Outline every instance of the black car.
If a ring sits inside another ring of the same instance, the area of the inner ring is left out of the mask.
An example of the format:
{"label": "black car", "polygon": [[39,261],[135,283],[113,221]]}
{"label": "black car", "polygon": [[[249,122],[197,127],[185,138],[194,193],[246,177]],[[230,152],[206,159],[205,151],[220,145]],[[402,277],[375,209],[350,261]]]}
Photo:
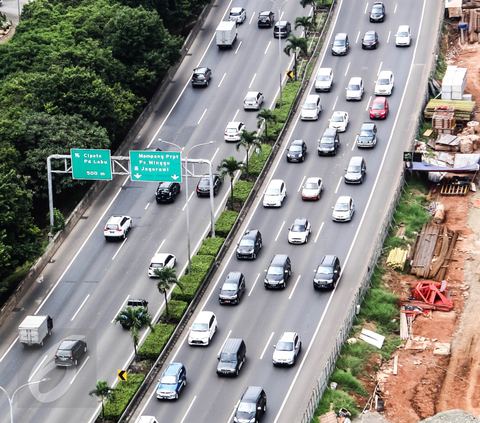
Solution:
{"label": "black car", "polygon": [[345,183],[355,183],[359,184],[363,182],[365,176],[366,170],[366,164],[364,158],[360,156],[356,156],[351,158],[349,162],[348,166],[345,171],[344,179]]}
{"label": "black car", "polygon": [[362,49],[376,49],[378,45],[378,34],[374,31],[367,31],[364,35],[363,39],[362,40]]}
{"label": "black car", "polygon": [[180,184],[176,182],[160,182],[157,188],[155,196],[157,203],[170,202],[174,202],[176,197],[180,192]]}
{"label": "black car", "polygon": [[337,129],[333,128],[327,128],[324,132],[321,139],[319,140],[317,150],[319,155],[336,155],[339,147],[340,142],[340,138]]}
{"label": "black car", "polygon": [[216,372],[218,376],[238,376],[239,372],[246,360],[246,347],[245,343],[242,339],[234,338],[227,338],[218,357],[218,363]]}
{"label": "black car", "polygon": [[258,20],[258,27],[272,27],[274,24],[274,13],[271,11],[263,11],[259,13]]}
{"label": "black car", "polygon": [[[210,176],[207,174],[202,176],[197,185],[196,192],[198,196],[205,196],[210,197]],[[222,183],[222,181],[219,174],[213,174],[212,178],[213,180],[213,189],[214,195],[216,195]]]}
{"label": "black car", "polygon": [[383,22],[385,17],[385,7],[383,3],[384,2],[374,2],[370,14],[370,22]]}
{"label": "black car", "polygon": [[245,231],[245,232],[237,245],[236,254],[237,259],[255,259],[259,251],[262,247],[262,239],[260,231],[256,229],[250,229]]}
{"label": "black car", "polygon": [[239,304],[241,296],[245,293],[245,279],[244,275],[240,272],[234,272],[229,273],[224,283],[220,288],[219,297],[219,304]]}
{"label": "black car", "polygon": [[261,387],[253,386],[249,386],[243,395],[235,411],[234,417],[234,421],[243,422],[258,422],[265,412],[267,405],[267,400],[265,392]]}
{"label": "black car", "polygon": [[275,38],[285,38],[289,36],[291,32],[291,26],[290,22],[286,21],[279,21],[275,24],[273,33]]}
{"label": "black car", "polygon": [[265,288],[286,288],[286,280],[290,277],[291,273],[291,261],[288,255],[282,254],[276,254],[273,258],[268,268],[265,276],[264,283]]}
{"label": "black car", "polygon": [[193,73],[191,81],[192,82],[192,86],[208,86],[211,78],[212,76],[212,70],[206,67],[198,67],[193,70]]}
{"label": "black car", "polygon": [[288,148],[286,157],[288,162],[303,162],[307,153],[307,146],[304,140],[294,140]]}
{"label": "black car", "polygon": [[361,148],[362,147],[374,147],[377,142],[377,128],[375,123],[367,122],[363,122],[362,126],[358,135],[357,142],[357,147]]}
{"label": "black car", "polygon": [[313,281],[313,285],[314,289],[327,288],[335,288],[340,274],[341,270],[340,262],[337,256],[331,255],[325,255],[322,259],[320,263],[315,272],[315,275]]}
{"label": "black car", "polygon": [[87,349],[87,343],[83,340],[66,339],[62,341],[55,354],[55,365],[62,367],[77,366],[79,359],[86,353]]}

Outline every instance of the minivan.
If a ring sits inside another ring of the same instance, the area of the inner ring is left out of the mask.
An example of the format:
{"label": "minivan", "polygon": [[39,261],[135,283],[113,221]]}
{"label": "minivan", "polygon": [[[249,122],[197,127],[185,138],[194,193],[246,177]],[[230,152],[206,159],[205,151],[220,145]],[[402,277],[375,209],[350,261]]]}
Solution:
{"label": "minivan", "polygon": [[285,38],[289,36],[291,32],[291,23],[288,21],[279,21],[275,24],[273,32],[274,38]]}
{"label": "minivan", "polygon": [[262,237],[260,231],[256,229],[247,229],[237,245],[236,254],[236,259],[256,259],[257,255],[259,251],[262,247]]}
{"label": "minivan", "polygon": [[238,376],[239,372],[246,360],[246,345],[242,339],[232,338],[227,338],[218,357],[218,361],[216,373],[220,376]]}
{"label": "minivan", "polygon": [[357,138],[357,147],[361,148],[362,147],[375,147],[377,140],[377,128],[375,123],[368,122],[364,122],[361,127],[360,131]]}
{"label": "minivan", "polygon": [[348,166],[345,170],[345,174],[344,179],[345,183],[353,183],[358,184],[362,183],[366,172],[366,166],[364,158],[360,156],[355,156],[350,159]]}
{"label": "minivan", "polygon": [[264,193],[263,202],[263,207],[281,207],[282,203],[286,196],[286,185],[284,181],[279,179],[272,179],[268,185]]}
{"label": "minivan", "polygon": [[253,386],[249,386],[243,395],[235,411],[234,418],[234,422],[258,422],[265,412],[267,404],[267,400],[265,392],[261,387]]}
{"label": "minivan", "polygon": [[313,281],[313,285],[314,289],[325,288],[335,288],[341,271],[340,261],[338,257],[334,255],[325,255],[322,259],[320,263],[315,272],[315,275]]}
{"label": "minivan", "polygon": [[317,150],[319,155],[336,155],[340,142],[339,134],[336,128],[327,128],[324,132],[321,139],[319,140]]}
{"label": "minivan", "polygon": [[227,276],[223,284],[219,290],[219,303],[223,305],[224,304],[239,304],[240,300],[244,293],[246,288],[246,284],[244,275],[240,272],[236,271],[231,271]]}
{"label": "minivan", "polygon": [[322,110],[321,100],[319,95],[312,94],[314,95],[308,95],[302,107],[300,116],[301,120],[318,120],[319,115]]}
{"label": "minivan", "polygon": [[286,288],[286,280],[290,277],[291,273],[291,261],[288,255],[284,254],[276,254],[273,258],[266,272],[264,283],[265,288]]}
{"label": "minivan", "polygon": [[315,80],[315,91],[330,91],[331,88],[333,83],[333,70],[330,68],[320,68],[317,73]]}
{"label": "minivan", "polygon": [[332,44],[332,55],[346,55],[348,52],[349,46],[348,35],[345,33],[339,33],[335,35],[334,41]]}

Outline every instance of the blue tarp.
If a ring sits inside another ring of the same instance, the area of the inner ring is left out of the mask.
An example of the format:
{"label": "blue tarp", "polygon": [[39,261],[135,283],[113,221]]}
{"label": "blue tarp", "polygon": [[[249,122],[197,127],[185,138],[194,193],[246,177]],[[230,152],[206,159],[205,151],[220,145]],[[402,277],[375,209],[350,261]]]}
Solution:
{"label": "blue tarp", "polygon": [[432,165],[422,161],[423,162],[413,162],[411,167],[406,168],[412,171],[425,172],[463,173],[475,172],[479,170],[479,166],[478,162],[472,165],[464,167],[456,168],[444,167]]}

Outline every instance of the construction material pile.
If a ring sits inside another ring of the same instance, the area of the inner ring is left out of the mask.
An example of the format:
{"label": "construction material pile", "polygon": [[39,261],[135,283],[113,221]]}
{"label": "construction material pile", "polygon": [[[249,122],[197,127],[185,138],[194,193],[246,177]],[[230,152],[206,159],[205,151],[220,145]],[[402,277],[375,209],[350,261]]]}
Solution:
{"label": "construction material pile", "polygon": [[442,82],[442,91],[441,98],[444,100],[462,100],[465,89],[467,76],[467,68],[460,68],[456,66],[448,66]]}
{"label": "construction material pile", "polygon": [[403,305],[402,312],[408,316],[412,316],[418,314],[422,314],[427,315],[430,310],[436,310],[450,312],[453,308],[453,302],[450,296],[450,292],[446,290],[447,285],[447,281],[443,280],[441,283],[435,282],[422,281],[415,284],[412,293],[412,297],[402,298],[399,300],[401,307]]}
{"label": "construction material pile", "polygon": [[445,106],[437,106],[432,118],[432,124],[434,131],[438,134],[448,134],[452,135],[454,132],[456,122],[454,113],[455,109],[453,107]]}
{"label": "construction material pile", "polygon": [[454,111],[455,120],[458,121],[467,122],[473,119],[474,112],[475,108],[475,102],[473,101],[450,100],[438,99],[431,99],[424,110],[424,117],[430,120],[435,112],[436,107],[440,106],[453,107]]}
{"label": "construction material pile", "polygon": [[396,270],[402,271],[404,268],[405,263],[407,254],[407,250],[403,250],[399,248],[393,248],[395,249],[391,250],[387,259],[387,265],[393,269]]}

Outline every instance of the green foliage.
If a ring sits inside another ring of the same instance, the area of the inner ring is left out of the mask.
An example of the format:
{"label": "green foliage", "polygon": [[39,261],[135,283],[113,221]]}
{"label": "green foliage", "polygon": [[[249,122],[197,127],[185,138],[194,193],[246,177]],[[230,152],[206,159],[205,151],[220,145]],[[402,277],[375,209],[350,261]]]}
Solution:
{"label": "green foliage", "polygon": [[[150,332],[141,346],[138,351],[138,353],[143,360],[155,361],[158,357],[175,329],[175,325],[163,324],[155,324],[154,327],[154,331]],[[130,379],[130,374],[127,378]]]}
{"label": "green foliage", "polygon": [[[220,176],[223,180],[227,175],[230,179],[230,189],[231,193],[230,200],[232,210],[233,208],[233,182],[236,172],[243,170],[244,166],[243,162],[237,161],[232,155],[226,159],[222,159],[222,160],[217,168],[220,172]],[[254,143],[259,141],[255,141],[256,137],[253,132],[249,133],[247,130],[245,137],[250,134],[251,138],[250,141]],[[240,141],[241,145],[245,146],[249,142],[246,137]],[[248,158],[247,160],[247,174],[248,172]],[[238,144],[237,145],[237,151],[238,149]]]}
{"label": "green foliage", "polygon": [[[180,321],[188,306],[187,302],[176,300],[170,300],[168,303],[168,307],[169,317],[168,321],[175,324],[179,322]],[[166,310],[164,310],[161,315],[161,316],[165,321],[166,317]]]}
{"label": "green foliage", "polygon": [[211,267],[215,260],[215,256],[205,255],[196,255],[191,258],[191,269],[193,275],[198,275],[202,277],[202,280],[207,275]]}
{"label": "green foliage", "polygon": [[233,196],[234,202],[235,203],[244,203],[248,197],[248,196],[253,188],[254,184],[255,183],[251,182],[239,180],[239,182],[238,180],[234,186]]}
{"label": "green foliage", "polygon": [[[65,225],[65,219],[62,213],[56,208],[54,208],[54,224],[50,231],[54,234],[55,234],[59,231],[64,229]],[[50,213],[48,213],[47,216],[47,221],[51,222],[50,221]]]}
{"label": "green foliage", "polygon": [[350,372],[354,377],[358,377],[364,374],[364,370],[363,368],[364,364],[364,359],[355,356],[349,355],[341,355],[337,361],[336,366],[339,369]]}
{"label": "green foliage", "polygon": [[213,238],[205,238],[197,254],[198,255],[207,255],[216,257],[217,256],[219,251],[225,240],[225,238],[220,237],[217,237]]}
{"label": "green foliage", "polygon": [[337,369],[333,374],[330,380],[337,383],[338,385],[337,389],[341,389],[348,393],[353,392],[363,396],[369,397],[369,394],[364,387],[361,382],[354,377],[351,372]]}
{"label": "green foliage", "polygon": [[[254,154],[250,157],[249,164],[249,175],[255,177],[259,176],[272,150],[272,146],[266,144],[262,144],[262,149],[260,154]],[[234,194],[235,196],[235,191]]]}
{"label": "green foliage", "polygon": [[233,226],[238,216],[238,212],[228,210],[224,210],[221,214],[215,223],[215,231],[218,236],[226,238],[228,234]]}
{"label": "green foliage", "polygon": [[286,84],[282,91],[282,107],[280,108],[279,98],[277,101],[276,107],[273,111],[276,119],[275,123],[270,125],[272,134],[270,135],[277,138],[285,123],[287,118],[296,96],[301,87],[301,81],[295,81]]}
{"label": "green foliage", "polygon": [[127,380],[128,381],[120,381],[114,389],[112,397],[105,405],[105,419],[111,421],[117,421],[136,392],[139,388],[146,376],[142,374],[129,374]]}
{"label": "green foliage", "polygon": [[359,413],[358,407],[354,399],[345,392],[341,390],[332,390],[328,388],[325,391],[323,396],[319,403],[318,407],[315,413],[315,418],[330,411],[330,403],[333,403],[333,409],[337,414],[341,408],[346,408],[352,415],[352,417],[356,417]]}
{"label": "green foliage", "polygon": [[447,65],[444,54],[439,54],[438,58],[437,59],[437,65],[435,71],[435,78],[437,81],[441,81],[446,73]]}
{"label": "green foliage", "polygon": [[398,320],[391,322],[394,318],[399,316],[398,303],[398,297],[394,294],[388,292],[382,289],[368,289],[366,296],[361,308],[359,316],[363,318],[377,322],[381,325],[390,330],[398,330]]}
{"label": "green foliage", "polygon": [[105,417],[104,407],[107,400],[111,400],[113,397],[114,388],[110,387],[106,381],[98,381],[95,388],[89,392],[89,396],[96,396],[98,400],[102,406],[102,419],[106,418]]}

